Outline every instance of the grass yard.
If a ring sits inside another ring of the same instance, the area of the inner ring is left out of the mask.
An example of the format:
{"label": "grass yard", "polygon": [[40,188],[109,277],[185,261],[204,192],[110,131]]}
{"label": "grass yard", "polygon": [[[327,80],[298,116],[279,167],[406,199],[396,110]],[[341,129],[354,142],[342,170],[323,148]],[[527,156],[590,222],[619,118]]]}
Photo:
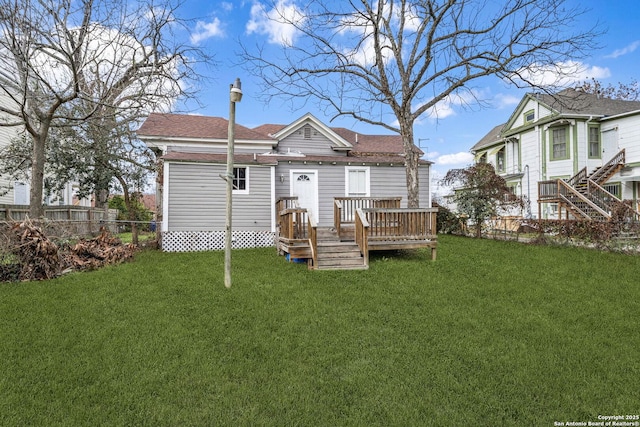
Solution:
{"label": "grass yard", "polygon": [[77,273],[52,281],[0,285],[0,426],[150,425],[155,426],[222,425],[325,425],[552,426],[556,422],[596,422],[599,415],[640,415],[640,257],[571,248],[529,246],[516,243],[441,236],[437,262],[430,262],[426,253],[395,257],[376,255],[368,271],[307,271],[304,265],[287,263],[270,248],[233,252],[233,286],[228,291],[223,284],[223,252],[190,254],[140,253],[135,262],[89,273]]}

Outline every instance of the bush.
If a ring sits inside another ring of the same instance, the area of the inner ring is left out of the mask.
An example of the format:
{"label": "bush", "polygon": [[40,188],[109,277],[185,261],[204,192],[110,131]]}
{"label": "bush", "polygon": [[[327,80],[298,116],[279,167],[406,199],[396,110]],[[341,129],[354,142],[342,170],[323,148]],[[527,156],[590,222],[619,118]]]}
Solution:
{"label": "bush", "polygon": [[457,215],[445,206],[441,206],[434,203],[434,207],[438,207],[437,220],[437,232],[443,234],[463,234],[466,220]]}
{"label": "bush", "polygon": [[[141,231],[149,231],[151,222],[153,218],[153,213],[146,208],[139,199],[133,199],[131,202],[135,211],[134,221],[140,222],[139,229]],[[109,201],[109,208],[118,210],[117,220],[122,221],[131,221],[129,214],[129,210],[126,204],[123,196],[115,195]],[[130,224],[125,224],[125,231],[130,232],[131,228]]]}

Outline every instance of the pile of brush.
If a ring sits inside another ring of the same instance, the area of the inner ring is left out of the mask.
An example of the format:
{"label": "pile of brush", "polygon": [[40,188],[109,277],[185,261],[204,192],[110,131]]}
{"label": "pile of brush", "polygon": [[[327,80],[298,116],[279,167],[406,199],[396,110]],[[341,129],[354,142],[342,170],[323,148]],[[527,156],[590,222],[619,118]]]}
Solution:
{"label": "pile of brush", "polygon": [[28,218],[22,222],[14,224],[12,228],[15,240],[11,253],[15,272],[19,270],[16,279],[21,281],[50,279],[70,271],[95,269],[110,264],[115,264],[133,257],[135,250],[135,246],[130,244],[123,244],[119,239],[111,236],[107,229],[102,228],[99,236],[89,239],[80,239],[76,244],[59,246],[45,235],[42,229]]}
{"label": "pile of brush", "polygon": [[103,227],[99,236],[91,239],[81,239],[75,244],[70,246],[63,253],[64,265],[68,268],[75,270],[90,270],[99,268],[105,265],[116,264],[128,259],[132,258],[135,252],[135,246],[131,244],[123,244],[118,238],[114,237]]}

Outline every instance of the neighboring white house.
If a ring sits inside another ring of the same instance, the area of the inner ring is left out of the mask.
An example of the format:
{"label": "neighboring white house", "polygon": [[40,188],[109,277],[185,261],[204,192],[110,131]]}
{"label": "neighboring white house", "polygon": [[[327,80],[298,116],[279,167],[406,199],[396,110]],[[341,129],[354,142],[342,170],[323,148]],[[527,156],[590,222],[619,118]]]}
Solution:
{"label": "neighboring white house", "polygon": [[640,197],[640,102],[609,99],[570,88],[554,95],[532,93],[525,95],[506,123],[496,126],[471,148],[477,162],[490,162],[513,189],[514,193],[530,201],[530,206],[522,216],[536,218],[567,218],[606,219],[610,218],[612,197],[628,201],[636,211]]}
{"label": "neighboring white house", "polygon": [[[297,196],[300,206],[307,209],[320,227],[331,227],[334,223],[334,197],[403,197],[402,204],[406,206],[406,178],[402,142],[400,135],[363,135],[344,128],[330,128],[309,113],[287,125],[267,124],[251,129],[237,124],[235,130],[233,214],[234,246],[239,247],[273,246],[276,227],[276,199]],[[138,131],[138,137],[157,152],[162,165],[158,179],[158,220],[161,227],[163,249],[170,251],[224,249],[226,201],[226,182],[220,177],[226,173],[228,121],[223,118],[172,114],[151,114]],[[430,207],[429,170],[430,162],[421,160],[419,169],[420,207]]]}
{"label": "neighboring white house", "polygon": [[[7,176],[0,174],[0,204],[28,204],[29,194],[28,183],[24,182],[16,182],[9,180]],[[20,128],[11,126],[0,126],[0,150],[7,146],[12,140],[18,136]],[[11,107],[11,99],[2,91],[0,91],[0,107]],[[9,117],[0,112],[0,122],[9,123]]]}
{"label": "neighboring white house", "polygon": [[[0,204],[17,205],[29,205],[30,183],[26,180],[20,180],[16,181],[11,179],[5,175],[0,173]],[[57,194],[49,196],[43,201],[45,205],[70,205],[91,206],[91,199],[79,199],[76,197],[77,191],[77,185],[71,182],[65,184],[64,189]],[[0,151],[10,144],[13,139],[17,138],[24,129],[22,126],[0,126]],[[7,108],[12,108],[13,104],[10,98],[4,91],[0,91],[0,106]],[[13,117],[0,112],[0,123],[12,123]]]}

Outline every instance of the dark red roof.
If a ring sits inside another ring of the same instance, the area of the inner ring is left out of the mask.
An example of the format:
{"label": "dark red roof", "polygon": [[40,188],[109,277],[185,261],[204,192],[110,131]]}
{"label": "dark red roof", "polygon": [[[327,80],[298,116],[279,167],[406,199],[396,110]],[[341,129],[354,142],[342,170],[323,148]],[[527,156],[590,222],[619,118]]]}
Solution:
{"label": "dark red roof", "polygon": [[[300,163],[307,162],[329,164],[333,163],[340,164],[366,164],[370,165],[379,163],[388,164],[404,165],[405,161],[404,157],[399,155],[379,155],[373,156],[369,155],[329,156],[292,156],[282,155],[242,154],[234,153],[234,163],[243,164],[273,165],[285,162]],[[208,163],[226,163],[227,159],[226,154],[216,153],[180,152],[176,151],[172,151],[163,156],[163,159],[171,161],[199,162]],[[431,162],[421,159],[420,164],[427,164]]]}
{"label": "dark red roof", "polygon": [[[226,163],[227,159],[226,153],[215,153],[183,152],[171,151],[164,155],[162,159],[176,161],[188,161],[212,163]],[[242,154],[234,153],[234,163],[240,163],[247,164],[252,163],[264,165],[274,164],[276,163],[275,159],[271,156],[256,155],[250,154]]]}
{"label": "dark red roof", "polygon": [[[215,117],[180,114],[169,114],[151,113],[137,132],[139,136],[150,136],[204,139],[215,139],[224,140],[228,138],[228,120],[219,117]],[[235,130],[235,139],[252,140],[266,140],[270,138],[252,130],[236,123]]]}
{"label": "dark red roof", "polygon": [[[180,138],[209,139],[222,140],[228,139],[228,122],[225,118],[194,115],[152,113],[143,124],[137,132],[140,136],[169,138],[173,137]],[[401,135],[376,135],[362,134],[346,128],[337,127],[330,129],[353,146],[352,155],[396,156],[404,153]],[[272,135],[285,128],[288,125],[276,124],[265,124],[252,129],[236,124],[235,133],[236,139],[247,140],[270,140]],[[420,154],[424,153],[416,147],[416,149]]]}

